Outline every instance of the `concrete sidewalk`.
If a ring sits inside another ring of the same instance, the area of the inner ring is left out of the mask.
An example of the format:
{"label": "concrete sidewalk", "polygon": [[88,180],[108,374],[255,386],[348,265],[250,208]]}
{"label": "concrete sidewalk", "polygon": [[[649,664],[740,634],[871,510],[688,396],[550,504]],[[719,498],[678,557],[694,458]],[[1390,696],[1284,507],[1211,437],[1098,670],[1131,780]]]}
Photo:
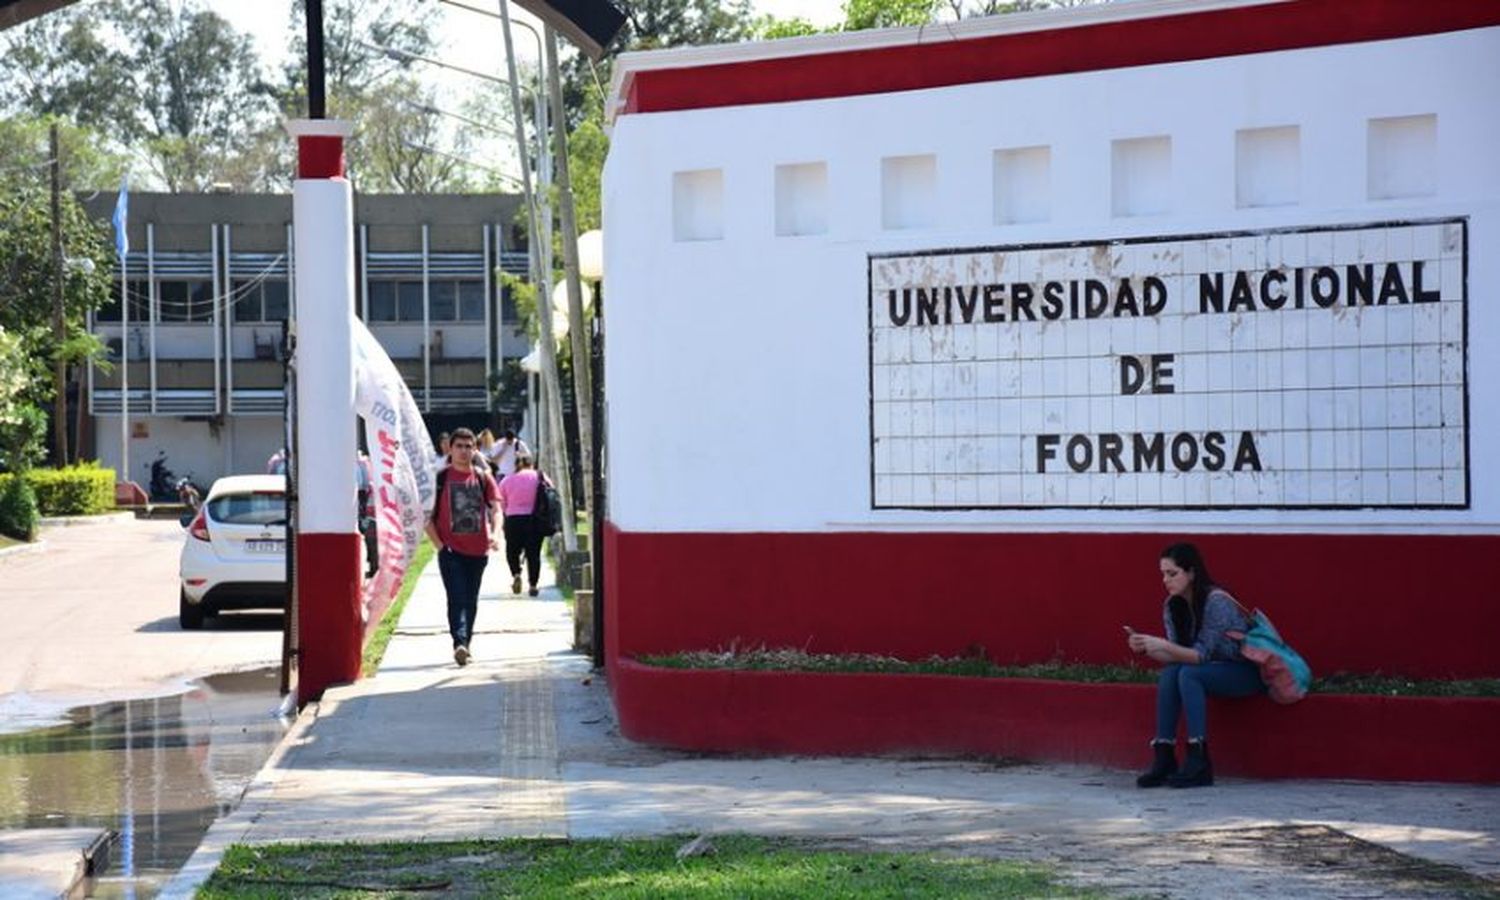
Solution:
{"label": "concrete sidewalk", "polygon": [[503,560],[495,556],[485,574],[471,665],[461,669],[453,663],[437,566],[424,571],[377,676],[330,692],[302,716],[234,813],[218,823],[164,896],[186,896],[210,874],[229,843],[552,836],[581,837],[732,832],[825,837],[899,848],[935,848],[1056,863],[1074,880],[1116,891],[1188,897],[1254,891],[1277,896],[1443,896],[1453,888],[1412,879],[1409,856],[1455,866],[1491,880],[1500,897],[1500,787],[1222,779],[1214,789],[1138,791],[1132,773],[1086,767],[935,760],[704,757],[644,747],[620,739],[602,677],[591,677],[588,660],[570,650],[571,620],[554,587],[535,600],[511,597]]}

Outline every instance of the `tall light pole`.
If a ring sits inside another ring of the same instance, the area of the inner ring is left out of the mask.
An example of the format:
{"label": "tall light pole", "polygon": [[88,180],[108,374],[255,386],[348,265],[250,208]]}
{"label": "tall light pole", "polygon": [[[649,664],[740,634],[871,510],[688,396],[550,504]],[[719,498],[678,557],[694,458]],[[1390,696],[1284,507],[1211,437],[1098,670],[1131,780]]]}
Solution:
{"label": "tall light pole", "polygon": [[553,134],[562,229],[562,240],[573,365],[572,369],[586,512],[595,538],[589,543],[592,549],[601,533],[595,520],[592,498],[593,446],[591,405],[593,397],[588,334],[585,325],[579,269],[578,237],[568,158],[567,132],[556,47],[556,34],[551,26],[545,26],[546,69],[554,126]]}
{"label": "tall light pole", "polygon": [[[550,229],[544,231],[541,226],[540,203],[531,188],[529,171],[524,165],[522,171],[527,197],[529,238],[528,245],[533,264],[540,273],[541,281],[538,285],[537,298],[542,349],[541,356],[544,398],[549,432],[555,436],[551,453],[559,493],[564,512],[562,526],[565,551],[572,553],[577,547],[573,518],[572,487],[561,407],[560,384],[557,368],[550,309],[550,272],[542,252],[542,244],[550,242]],[[525,148],[524,130],[521,125],[523,117],[507,0],[499,1],[509,77],[513,121],[515,125],[518,150],[523,153]],[[545,146],[544,132],[538,132],[538,143]]]}
{"label": "tall light pole", "polygon": [[[572,502],[570,467],[562,421],[560,382],[555,359],[555,346],[550,317],[547,312],[551,291],[550,205],[544,203],[532,185],[524,123],[525,119],[520,97],[523,90],[530,94],[536,119],[537,166],[543,194],[550,188],[550,157],[547,136],[545,95],[521,86],[515,63],[508,14],[502,4],[501,18],[506,44],[507,79],[408,51],[363,42],[359,43],[394,60],[420,62],[507,87],[511,95],[512,115],[517,151],[521,159],[522,187],[528,214],[528,247],[532,282],[537,291],[537,305],[544,348],[541,372],[544,415],[547,419],[545,431],[556,438],[542,444],[542,450],[551,461],[547,466],[556,478],[557,486],[565,512],[562,524],[564,547],[569,552],[576,550],[577,544]],[[539,65],[545,65],[545,60],[539,57]]]}

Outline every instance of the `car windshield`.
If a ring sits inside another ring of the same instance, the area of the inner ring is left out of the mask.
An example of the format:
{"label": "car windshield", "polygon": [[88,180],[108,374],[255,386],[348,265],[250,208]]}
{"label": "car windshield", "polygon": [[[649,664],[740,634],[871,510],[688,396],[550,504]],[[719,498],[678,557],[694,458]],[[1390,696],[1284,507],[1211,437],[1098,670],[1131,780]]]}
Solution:
{"label": "car windshield", "polygon": [[285,496],[279,492],[257,492],[244,494],[227,494],[216,497],[209,502],[209,514],[215,521],[226,524],[249,525],[285,525]]}

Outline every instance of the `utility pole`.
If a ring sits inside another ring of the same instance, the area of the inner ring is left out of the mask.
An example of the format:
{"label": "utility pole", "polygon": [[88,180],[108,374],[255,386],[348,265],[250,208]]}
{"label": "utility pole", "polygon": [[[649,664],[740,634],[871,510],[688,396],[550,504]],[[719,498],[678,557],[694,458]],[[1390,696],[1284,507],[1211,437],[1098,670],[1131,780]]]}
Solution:
{"label": "utility pole", "polygon": [[592,492],[592,383],[590,368],[589,334],[585,326],[578,259],[576,216],[569,169],[566,123],[557,53],[556,33],[549,24],[544,29],[548,90],[554,126],[554,153],[560,201],[563,251],[573,365],[572,370],[580,448],[580,460],[586,512],[594,538],[590,543],[591,549],[603,533],[593,515]]}
{"label": "utility pole", "polygon": [[50,127],[51,228],[52,232],[54,337],[56,344],[54,371],[55,400],[54,405],[54,454],[56,464],[60,467],[68,463],[66,375],[67,363],[63,353],[63,345],[66,339],[66,327],[63,290],[64,264],[61,225],[61,200],[60,147],[58,126],[54,120]]}
{"label": "utility pole", "polygon": [[[523,161],[521,171],[528,212],[528,247],[533,268],[540,276],[537,305],[541,336],[539,353],[542,382],[542,405],[547,421],[552,457],[556,461],[553,475],[563,509],[562,530],[565,550],[572,552],[577,547],[567,448],[562,420],[560,388],[551,317],[550,278],[544,264],[543,246],[551,237],[540,229],[539,199],[533,189],[529,167],[523,164],[528,156],[524,130],[524,121],[507,0],[501,0],[500,4],[514,126],[518,153]],[[538,132],[538,157],[543,157],[546,135]]]}

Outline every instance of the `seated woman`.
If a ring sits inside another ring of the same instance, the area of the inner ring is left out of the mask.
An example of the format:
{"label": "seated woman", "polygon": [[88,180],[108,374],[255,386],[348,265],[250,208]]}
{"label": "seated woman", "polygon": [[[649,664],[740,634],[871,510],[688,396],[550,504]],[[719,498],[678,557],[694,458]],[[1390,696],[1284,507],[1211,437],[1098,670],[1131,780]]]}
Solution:
{"label": "seated woman", "polygon": [[[1160,569],[1168,594],[1164,606],[1165,638],[1136,632],[1127,626],[1129,649],[1165,664],[1158,681],[1153,766],[1137,778],[1138,787],[1191,787],[1211,785],[1214,779],[1207,748],[1206,695],[1241,697],[1266,691],[1257,666],[1242,657],[1241,642],[1228,636],[1227,632],[1245,632],[1250,624],[1232,596],[1214,582],[1197,548],[1189,542],[1169,545],[1161,554]],[[1179,718],[1186,718],[1188,743],[1185,761],[1179,769],[1175,748]]]}

